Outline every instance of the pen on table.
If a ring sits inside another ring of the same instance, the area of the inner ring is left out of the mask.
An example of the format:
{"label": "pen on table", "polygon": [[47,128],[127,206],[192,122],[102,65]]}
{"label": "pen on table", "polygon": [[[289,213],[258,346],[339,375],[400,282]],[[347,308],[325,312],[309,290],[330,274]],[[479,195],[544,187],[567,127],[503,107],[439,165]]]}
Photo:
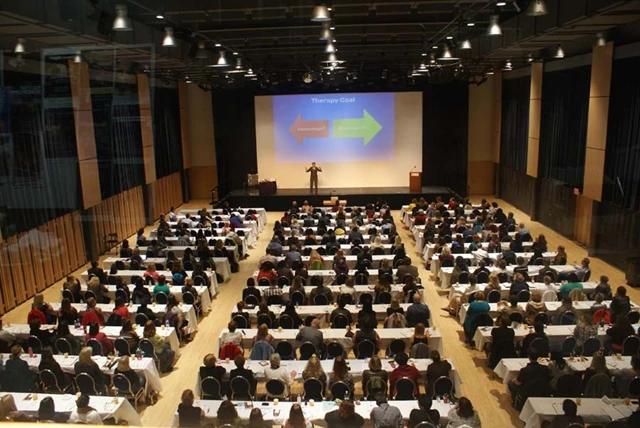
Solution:
{"label": "pen on table", "polygon": [[242,334],[245,335],[246,335],[246,333],[243,329],[242,331]]}

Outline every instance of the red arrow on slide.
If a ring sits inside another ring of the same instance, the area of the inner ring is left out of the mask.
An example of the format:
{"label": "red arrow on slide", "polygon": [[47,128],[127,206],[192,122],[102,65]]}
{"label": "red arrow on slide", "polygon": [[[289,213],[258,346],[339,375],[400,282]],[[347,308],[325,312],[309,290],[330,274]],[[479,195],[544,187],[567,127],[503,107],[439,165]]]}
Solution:
{"label": "red arrow on slide", "polygon": [[298,115],[296,119],[289,129],[292,134],[300,144],[303,144],[303,138],[318,138],[329,137],[329,120],[311,120],[303,121],[301,115]]}

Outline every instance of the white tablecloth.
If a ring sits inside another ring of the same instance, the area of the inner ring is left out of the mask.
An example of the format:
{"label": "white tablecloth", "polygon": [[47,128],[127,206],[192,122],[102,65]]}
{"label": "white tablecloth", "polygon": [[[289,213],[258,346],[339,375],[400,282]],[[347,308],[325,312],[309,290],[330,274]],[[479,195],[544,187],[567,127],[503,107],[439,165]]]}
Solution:
{"label": "white tablecloth", "polygon": [[[544,283],[534,282],[528,282],[529,288],[531,292],[538,291],[542,294],[550,289],[558,294],[561,284],[559,283],[552,284],[553,288],[548,288]],[[449,299],[453,298],[454,293],[466,294],[469,287],[469,284],[453,284],[450,288]],[[592,294],[598,284],[595,282],[582,282],[584,293],[588,295]],[[501,298],[508,301],[509,297],[509,291],[512,284],[507,282],[501,284]],[[484,291],[486,284],[481,284],[475,290],[479,290]]]}
{"label": "white tablecloth", "polygon": [[[545,332],[549,340],[551,346],[559,346],[568,337],[572,337],[576,325],[550,325],[545,327]],[[478,350],[482,350],[485,343],[492,341],[491,330],[494,327],[481,327],[477,329],[473,339]],[[529,333],[529,329],[525,324],[521,327],[514,329],[515,333],[514,341],[516,342],[520,341]],[[606,331],[607,327],[603,328],[598,328],[598,337],[603,344],[607,340]],[[637,331],[639,325],[636,324],[632,327]]]}
{"label": "white tablecloth", "polygon": [[[235,233],[242,232],[247,241],[247,245],[252,246],[256,243],[258,234],[255,227],[246,227],[244,228],[235,228],[234,231]],[[188,233],[193,232],[197,233],[202,229],[204,234],[204,230],[215,231],[217,237],[224,236],[225,230],[221,228],[187,228]],[[165,237],[169,242],[173,242],[178,239],[177,235],[172,237]],[[157,237],[157,229],[153,229],[150,233],[150,237]],[[208,236],[204,235],[207,242],[209,238],[213,238],[215,236]],[[195,237],[191,237],[192,244],[195,240]]]}
{"label": "white tablecloth", "polygon": [[[337,305],[304,305],[296,307],[296,311],[303,320],[308,316],[316,316],[330,314],[333,310],[337,308]],[[388,304],[376,304],[372,305],[378,320],[382,320],[386,319],[387,315],[386,311],[389,306]],[[358,313],[361,309],[361,306],[351,305],[346,305],[345,309],[347,309],[352,315],[354,322],[357,322],[358,318]],[[285,309],[285,307],[281,305],[270,305],[269,308],[278,318]],[[245,309],[245,312],[249,313],[252,321],[257,321],[258,306],[251,309]],[[406,303],[401,303],[400,306],[406,311],[410,304]],[[233,313],[237,312],[237,307],[234,306]]]}
{"label": "white tablecloth", "polygon": [[[141,276],[144,280],[144,271],[120,270],[115,276],[123,277],[123,283],[131,284],[131,278],[134,276]],[[214,271],[207,271],[206,274],[210,282],[210,292],[212,296],[216,296],[218,292],[218,287],[217,278]],[[166,279],[168,284],[170,284],[172,276],[171,271],[156,271],[160,275],[164,275]],[[88,281],[88,271],[84,271],[79,278],[85,283]],[[193,271],[187,271],[187,275],[191,278],[193,274]]]}
{"label": "white tablecloth", "polygon": [[[311,227],[309,228],[301,228],[300,232],[298,235],[301,240],[303,240],[303,234],[304,230],[309,229],[313,230],[315,235],[316,241],[319,245],[322,241],[322,236],[317,234],[317,227]],[[370,244],[375,237],[366,233],[368,228],[376,226],[364,226],[366,227],[360,232],[363,233],[363,244],[366,245]],[[389,244],[389,236],[385,234],[379,234],[382,244]],[[348,233],[340,236],[336,235],[337,241],[346,243],[346,241],[348,238]],[[291,236],[291,228],[283,228],[283,235],[287,237]],[[333,229],[331,226],[326,229]]]}
{"label": "white tablecloth", "polygon": [[[266,208],[249,208],[239,207],[239,209],[243,210],[244,214],[243,214],[238,211],[229,211],[230,213],[238,215],[243,219],[251,209],[252,210],[256,211],[256,215],[259,226],[260,231],[262,230],[267,222]],[[230,218],[230,214],[222,214],[222,209],[207,209],[209,215],[213,217],[220,216],[221,219],[226,220]],[[195,209],[181,209],[178,214],[178,218],[184,218],[188,212],[190,215],[200,215],[197,213],[201,210]]]}
{"label": "white tablecloth", "polygon": [[[323,245],[302,245],[298,249],[301,253],[305,249],[312,249],[327,248]],[[343,251],[345,255],[350,255],[351,251],[352,245],[348,244],[341,244],[340,247]],[[391,252],[392,244],[381,244],[381,247],[384,251],[385,255],[391,256]],[[283,255],[289,251],[289,246],[283,246]],[[332,260],[333,256],[329,255],[324,257],[328,257]],[[302,237],[300,237],[300,240],[303,241]],[[393,259],[393,257],[386,257],[388,258]]]}
{"label": "white tablecloth", "polygon": [[[255,401],[249,404],[262,410],[264,420],[275,425],[283,425],[289,415],[291,407],[295,402],[280,401],[276,406],[271,402],[259,402]],[[306,419],[315,425],[326,426],[324,419],[326,413],[337,409],[338,405],[333,401],[316,402],[313,407],[304,402],[302,406]],[[205,413],[205,423],[214,423],[221,401],[213,400],[196,400],[193,405],[203,409]],[[419,408],[416,400],[411,401],[394,401],[389,403],[400,410],[404,419],[408,420],[411,410]],[[366,421],[370,421],[370,413],[376,406],[375,401],[361,401],[355,408],[356,412],[363,417]],[[452,404],[434,400],[432,408],[440,413],[442,426],[446,426],[448,413],[453,406]],[[244,402],[234,402],[239,415],[243,421],[247,421],[252,409],[245,406]],[[174,427],[178,426],[178,416],[177,410],[172,423]]]}
{"label": "white tablecloth", "polygon": [[[353,377],[355,382],[361,382],[364,370],[368,370],[368,359],[350,359],[346,361],[349,366],[349,372]],[[280,365],[286,368],[288,372],[295,370],[296,374],[294,380],[302,382],[302,373],[307,365],[307,361],[302,360],[283,360]],[[269,361],[257,361],[247,360],[244,367],[252,371],[258,381],[265,381],[264,369],[269,366]],[[448,376],[454,381],[454,385],[457,395],[461,395],[461,390],[462,381],[457,371],[456,371],[452,360],[446,360],[453,366]],[[410,362],[420,371],[421,376],[425,376],[428,366],[433,361],[430,359],[412,359]],[[226,372],[223,379],[228,381],[230,371],[236,368],[233,361],[218,360],[217,365],[225,368]],[[320,361],[325,373],[332,373],[334,360],[329,359]],[[395,369],[389,364],[393,359],[381,358],[382,369],[390,373]],[[198,372],[194,392],[198,396],[200,396],[200,376]],[[427,378],[420,378],[420,383],[424,384]]]}
{"label": "white tablecloth", "polygon": [[[164,250],[164,255],[169,251],[174,252],[175,256],[181,258],[187,248],[191,248],[191,249],[195,255],[197,252],[197,248],[195,243],[189,246],[179,246],[173,245]],[[233,253],[233,258],[235,262],[239,262],[239,258],[238,249],[236,245],[229,246],[225,246],[227,251]],[[246,240],[244,237],[240,237],[242,242],[243,254],[247,254],[248,249]],[[212,239],[217,240],[223,240],[227,238],[222,237],[210,237],[206,240]],[[147,247],[139,247],[142,254],[146,254],[147,250]],[[172,238],[168,238],[169,243],[177,241],[177,239]],[[209,248],[213,251],[212,247],[210,245]]]}
{"label": "white tablecloth", "polygon": [[[578,407],[578,415],[582,417],[587,424],[604,425],[611,421],[626,418],[634,411],[637,405],[626,405],[620,400],[611,400],[612,404],[606,404],[602,399],[582,398],[581,403]],[[550,421],[557,415],[563,414],[562,407],[563,398],[529,398],[524,405],[519,417],[525,424],[524,428],[541,428],[543,421]]]}
{"label": "white tablecloth", "polygon": [[[323,283],[327,285],[331,284],[334,279],[335,279],[336,275],[335,271],[331,270],[308,270],[309,277],[314,276],[323,276]],[[369,276],[367,281],[371,284],[375,284],[377,280],[378,274],[378,269],[368,269]],[[350,269],[348,273],[349,276],[355,276],[357,271],[354,269]],[[253,276],[257,284],[258,280],[257,278],[259,271],[254,271]],[[397,272],[397,268],[392,270],[395,278],[395,273]],[[307,284],[310,284],[310,278],[307,282]]]}
{"label": "white tablecloth", "polygon": [[[391,263],[393,261],[393,257],[388,255],[373,255],[372,258],[373,260],[372,267],[378,268],[382,260],[387,260]],[[355,269],[357,261],[357,256],[353,255],[348,255],[344,257],[346,258],[347,266],[351,269]],[[333,256],[323,256],[323,263],[326,270],[331,270],[333,266]],[[308,268],[309,260],[310,256],[302,256],[302,261]],[[280,261],[285,259],[285,257],[277,257],[277,260]]]}
{"label": "white tablecloth", "polygon": [[[158,392],[162,391],[162,386],[158,372],[154,361],[150,358],[143,358],[138,361],[133,355],[130,359],[130,366],[137,374],[146,377],[146,382],[145,387]],[[62,370],[66,373],[75,374],[74,365],[78,360],[78,356],[71,355],[67,357],[60,355],[53,355],[54,359],[58,362]],[[106,365],[109,361],[107,357],[101,356],[93,356],[92,358],[101,369],[103,373],[112,376],[117,366],[117,362],[110,370]],[[41,360],[41,354],[35,354],[32,359],[27,353],[21,354],[21,359],[28,362],[30,370],[37,371]],[[9,358],[10,354],[0,354],[5,361]]]}
{"label": "white tablecloth", "polygon": [[[361,294],[365,293],[374,295],[374,285],[354,285],[355,293],[355,297],[358,298]],[[403,288],[403,284],[395,284],[391,286],[391,291],[392,295],[395,293],[401,293]],[[331,289],[335,297],[340,294],[340,286],[336,285],[328,285],[327,287]],[[310,285],[304,287],[305,295],[309,296],[314,287]],[[266,286],[255,286],[263,293],[268,287]],[[290,286],[285,286],[281,289],[283,293],[288,293]]]}
{"label": "white tablecloth", "polygon": [[[529,361],[527,358],[509,358],[507,359],[502,359],[495,368],[494,372],[502,379],[504,384],[508,384],[510,380],[517,377],[521,369],[525,367]],[[606,357],[607,366],[611,371],[627,369],[631,368],[631,356],[621,356],[619,360],[615,355]],[[568,365],[576,372],[583,372],[591,366],[592,357],[582,357],[583,361],[578,357],[574,357],[573,361],[569,358],[565,359]],[[541,364],[547,365],[548,361],[545,359]]]}
{"label": "white tablecloth", "polygon": [[[259,234],[261,230],[258,221],[248,220],[244,220],[244,216],[242,219],[242,227],[234,230],[248,230],[251,236],[247,237],[251,239],[255,239]],[[219,225],[220,222],[224,223],[224,227],[230,227],[229,220],[230,216],[226,215],[221,215],[219,221],[213,220]],[[182,215],[178,215],[178,222],[171,222],[167,222],[172,229],[176,224],[186,217]],[[218,228],[216,231],[218,234],[224,233],[223,229]],[[200,217],[193,217],[192,215],[192,220],[198,221]]]}
{"label": "white tablecloth", "polygon": [[[156,333],[165,339],[165,340],[175,352],[177,357],[180,354],[180,344],[176,333],[173,327],[168,328],[162,327],[157,327]],[[30,328],[28,324],[15,324],[7,325],[5,324],[2,330],[7,331],[22,340],[26,340],[30,334]],[[109,339],[114,340],[120,336],[121,327],[111,326],[100,326],[100,331],[106,334]],[[69,326],[71,334],[83,341],[86,334],[83,328],[75,328],[75,326]],[[143,337],[143,327],[134,325],[135,330],[139,337]],[[55,326],[45,325],[41,327],[44,329],[54,330]]]}
{"label": "white tablecloth", "polygon": [[[440,278],[440,287],[447,290],[450,286],[450,280],[454,267],[444,267],[439,270],[438,275],[439,280]],[[551,268],[555,269],[558,273],[567,272],[571,272],[575,270],[573,266],[567,265],[552,265]],[[528,273],[530,277],[535,276],[543,266],[528,266]],[[507,271],[509,275],[511,275],[515,266],[512,265],[507,267]],[[498,269],[494,267],[489,267],[490,272],[498,272]]]}
{"label": "white tablecloth", "polygon": [[[100,415],[102,419],[113,417],[118,421],[127,421],[129,426],[143,426],[139,416],[128,400],[121,397],[99,396],[90,396],[89,405],[95,409]],[[13,396],[18,411],[25,413],[31,416],[37,417],[40,403],[45,397],[50,397],[54,400],[55,410],[61,413],[69,414],[76,409],[76,396],[69,394],[51,394],[37,393],[37,399],[34,399],[34,394],[13,392],[9,394]],[[0,393],[0,397],[8,394],[6,393]]]}
{"label": "white tablecloth", "polygon": [[[231,276],[231,270],[229,260],[225,257],[215,257],[213,258],[216,268],[216,272],[222,276],[225,282],[229,280]],[[128,270],[130,266],[130,259],[126,258],[112,257],[107,257],[103,263],[103,270],[108,271],[112,265],[118,261],[122,261]],[[143,266],[146,267],[147,263],[158,263],[166,266],[167,258],[158,257],[156,258],[152,258],[144,259]]]}
{"label": "white tablecloth", "polygon": [[[188,332],[192,333],[196,331],[199,320],[192,305],[181,304],[180,308],[183,312],[184,318],[189,322],[188,327]],[[100,308],[104,314],[105,320],[110,316],[115,306],[111,304],[97,304],[96,307]],[[166,309],[166,305],[157,305],[154,303],[148,306],[152,311],[160,317],[164,316]],[[136,312],[140,305],[134,304],[129,304],[128,308],[130,315],[130,319],[133,323],[135,320]],[[73,303],[72,306],[82,315],[86,310],[86,303]],[[50,304],[55,311],[59,310],[61,306],[61,302],[52,302]]]}
{"label": "white tablecloth", "polygon": [[[483,251],[480,252],[474,251],[470,253],[452,254],[455,258],[462,257],[463,259],[470,260],[473,266],[478,265],[478,262],[487,258],[497,261],[498,257],[502,253],[487,253]],[[433,274],[437,275],[440,268],[439,254],[433,254],[431,257],[431,264],[430,269]],[[515,253],[516,257],[521,257],[528,263],[534,252],[523,252],[521,253]],[[552,261],[556,254],[555,252],[546,252],[542,254],[542,258]],[[428,258],[424,259],[428,261]]]}
{"label": "white tablecloth", "polygon": [[[375,330],[380,338],[380,348],[385,350],[394,339],[402,339],[407,345],[406,349],[409,350],[410,339],[413,334],[413,328],[391,328],[383,329],[379,328]],[[353,340],[349,337],[345,337],[346,329],[322,329],[325,344],[335,341],[341,344],[346,353],[349,353],[353,346]],[[284,340],[292,343],[295,348],[298,344],[296,338],[299,331],[295,329],[284,329],[280,331],[270,328],[269,332],[274,338],[274,347],[280,341]],[[438,350],[441,355],[443,355],[443,347],[441,331],[438,329],[431,328],[427,329],[430,333],[429,346],[431,350]],[[244,336],[242,344],[244,349],[251,349],[254,337],[257,333],[257,329],[240,329]],[[219,349],[222,344],[221,339],[223,333],[228,332],[225,328],[221,333],[218,342]]]}

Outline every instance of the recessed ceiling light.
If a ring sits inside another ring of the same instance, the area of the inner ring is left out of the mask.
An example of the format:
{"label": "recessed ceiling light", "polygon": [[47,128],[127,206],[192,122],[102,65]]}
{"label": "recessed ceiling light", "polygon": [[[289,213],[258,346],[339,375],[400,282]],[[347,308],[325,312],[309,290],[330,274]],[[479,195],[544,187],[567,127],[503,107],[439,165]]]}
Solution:
{"label": "recessed ceiling light", "polygon": [[506,2],[504,1],[497,1],[496,4],[496,6],[501,7],[506,5]]}
{"label": "recessed ceiling light", "polygon": [[447,36],[446,39],[448,40],[452,40],[453,38],[453,36]]}
{"label": "recessed ceiling light", "polygon": [[468,22],[467,25],[468,27],[472,27],[476,25],[475,24],[474,22]]}
{"label": "recessed ceiling light", "polygon": [[438,49],[438,47],[439,46],[435,45],[431,48],[436,49]]}
{"label": "recessed ceiling light", "polygon": [[165,18],[164,17],[161,13],[158,13],[156,16],[156,18],[161,20]]}
{"label": "recessed ceiling light", "polygon": [[335,26],[330,26],[329,30],[330,29],[331,30],[335,30]]}
{"label": "recessed ceiling light", "polygon": [[215,43],[215,47],[221,47],[221,44],[219,43]]}
{"label": "recessed ceiling light", "polygon": [[238,52],[233,52],[233,55],[238,55]]}
{"label": "recessed ceiling light", "polygon": [[427,53],[422,53],[422,56],[427,56]]}

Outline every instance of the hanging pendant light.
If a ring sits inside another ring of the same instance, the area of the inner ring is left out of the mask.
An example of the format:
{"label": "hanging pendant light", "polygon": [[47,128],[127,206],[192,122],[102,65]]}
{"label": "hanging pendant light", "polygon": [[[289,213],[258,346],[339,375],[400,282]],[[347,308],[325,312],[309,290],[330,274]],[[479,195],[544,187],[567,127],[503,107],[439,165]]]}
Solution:
{"label": "hanging pendant light", "polygon": [[131,31],[133,30],[130,18],[129,19],[128,14],[127,5],[117,4],[115,7],[116,12],[116,16],[113,23],[112,29],[115,31]]}
{"label": "hanging pendant light", "polygon": [[216,64],[211,65],[214,67],[224,67],[228,66],[228,63],[225,56],[225,51],[220,51],[219,53],[219,57],[216,63]]}
{"label": "hanging pendant light", "polygon": [[526,15],[531,16],[543,16],[548,14],[548,11],[546,3],[544,0],[533,0],[529,5],[526,12]]}
{"label": "hanging pendant light", "polygon": [[467,50],[473,49],[472,48],[472,47],[469,39],[465,39],[461,44],[460,49]]}
{"label": "hanging pendant light", "polygon": [[195,56],[196,59],[207,59],[211,57],[211,53],[210,51],[206,49],[206,45],[204,41],[199,41],[197,44],[197,48]]}
{"label": "hanging pendant light", "polygon": [[558,45],[556,52],[554,56],[554,58],[556,58],[560,59],[565,57],[565,54],[563,49],[561,45]]}
{"label": "hanging pendant light", "polygon": [[606,45],[606,39],[603,33],[597,33],[596,38],[596,46],[597,46],[601,47]]}
{"label": "hanging pendant light", "polygon": [[176,47],[176,42],[174,36],[174,31],[172,27],[165,27],[165,35],[162,42],[162,46],[165,47]]}
{"label": "hanging pendant light", "polygon": [[82,60],[81,51],[76,51],[73,62],[76,64],[78,64],[82,63]]}
{"label": "hanging pendant light", "polygon": [[315,6],[313,10],[311,21],[316,22],[327,22],[331,20],[329,11],[326,6],[322,5],[320,6]]}
{"label": "hanging pendant light", "polygon": [[438,59],[438,60],[443,61],[447,61],[458,60],[458,58],[453,55],[451,51],[447,45],[445,45],[443,49],[442,54]]}
{"label": "hanging pendant light", "polygon": [[26,53],[25,40],[24,38],[17,38],[15,47],[13,52],[17,54],[22,54]]}
{"label": "hanging pendant light", "polygon": [[491,36],[497,36],[502,35],[502,30],[499,23],[499,15],[491,15],[490,20],[490,24],[488,28],[487,34]]}
{"label": "hanging pendant light", "polygon": [[319,38],[319,40],[330,40],[333,38],[329,23],[323,23],[322,26],[321,34]]}
{"label": "hanging pendant light", "polygon": [[335,53],[336,51],[335,46],[334,46],[332,41],[328,41],[328,42],[325,48],[325,53]]}

